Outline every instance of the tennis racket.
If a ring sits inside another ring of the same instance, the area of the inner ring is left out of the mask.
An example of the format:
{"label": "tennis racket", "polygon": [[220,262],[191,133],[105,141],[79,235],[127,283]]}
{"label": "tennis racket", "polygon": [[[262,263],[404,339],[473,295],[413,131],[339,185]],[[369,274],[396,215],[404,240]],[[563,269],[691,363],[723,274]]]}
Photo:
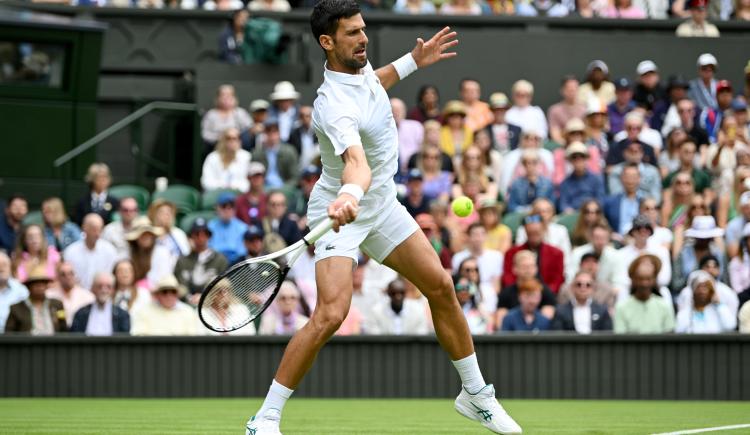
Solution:
{"label": "tennis racket", "polygon": [[292,245],[274,253],[246,260],[233,266],[210,282],[202,294],[198,306],[199,319],[210,330],[221,333],[235,331],[252,322],[263,313],[275,298],[290,268],[306,248],[311,245],[332,228],[333,222],[330,218],[314,228],[304,237]]}

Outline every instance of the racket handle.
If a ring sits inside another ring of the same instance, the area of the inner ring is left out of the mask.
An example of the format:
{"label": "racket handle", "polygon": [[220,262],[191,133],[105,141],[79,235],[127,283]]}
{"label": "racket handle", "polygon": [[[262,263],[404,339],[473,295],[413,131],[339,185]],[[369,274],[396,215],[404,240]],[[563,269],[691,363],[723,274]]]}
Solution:
{"label": "racket handle", "polygon": [[310,230],[310,232],[302,239],[309,245],[314,244],[319,238],[332,229],[333,225],[333,220],[326,218],[326,220],[320,224]]}

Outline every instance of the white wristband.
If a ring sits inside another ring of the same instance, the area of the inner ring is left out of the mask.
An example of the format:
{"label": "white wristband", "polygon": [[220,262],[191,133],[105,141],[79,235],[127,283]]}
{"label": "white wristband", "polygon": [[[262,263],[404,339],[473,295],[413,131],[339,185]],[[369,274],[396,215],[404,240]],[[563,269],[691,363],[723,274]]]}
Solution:
{"label": "white wristband", "polygon": [[408,53],[391,63],[398,73],[400,81],[404,79],[409,75],[418,69],[418,67],[411,53]]}
{"label": "white wristband", "polygon": [[348,194],[352,196],[359,202],[364,195],[364,191],[359,185],[350,183],[351,184],[346,184],[342,186],[338,192],[338,196],[344,193]]}

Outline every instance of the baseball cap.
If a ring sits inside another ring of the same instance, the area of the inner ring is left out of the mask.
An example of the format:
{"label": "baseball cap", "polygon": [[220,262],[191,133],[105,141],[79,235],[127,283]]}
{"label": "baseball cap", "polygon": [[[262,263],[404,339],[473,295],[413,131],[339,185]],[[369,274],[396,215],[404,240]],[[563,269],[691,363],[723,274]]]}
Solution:
{"label": "baseball cap", "polygon": [[256,99],[251,102],[249,107],[250,113],[254,112],[266,110],[270,107],[270,103],[268,101],[261,99]]}
{"label": "baseball cap", "polygon": [[418,169],[417,168],[413,168],[408,172],[407,179],[408,181],[417,180],[423,180],[423,176],[422,172]]}
{"label": "baseball cap", "polygon": [[217,201],[217,205],[222,206],[229,204],[234,204],[235,200],[235,194],[234,194],[230,192],[223,192],[218,196]]}
{"label": "baseball cap", "polygon": [[257,238],[264,238],[264,232],[262,228],[256,225],[250,225],[247,230],[243,236],[243,240],[250,241]]}
{"label": "baseball cap", "polygon": [[501,92],[497,92],[490,95],[489,104],[491,109],[508,108],[510,104],[508,97],[503,93]]}
{"label": "baseball cap", "polygon": [[690,0],[689,4],[688,5],[689,9],[704,9],[706,8],[708,4],[708,0]]}
{"label": "baseball cap", "polygon": [[697,66],[700,67],[710,65],[714,66],[718,66],[718,62],[717,60],[712,54],[708,53],[704,53],[699,56],[697,60]]}
{"label": "baseball cap", "polygon": [[688,89],[689,87],[689,82],[681,75],[673,75],[669,77],[667,87],[669,89],[675,88],[679,88]]}
{"label": "baseball cap", "polygon": [[727,90],[731,92],[732,88],[731,83],[727,80],[721,80],[717,82],[716,88],[716,92],[718,93]]}
{"label": "baseball cap", "polygon": [[316,165],[308,165],[303,169],[301,177],[304,178],[311,176],[317,176],[321,175],[321,168]]}
{"label": "baseball cap", "polygon": [[600,60],[593,60],[593,61],[589,63],[586,70],[587,74],[592,72],[593,70],[599,68],[605,75],[610,73],[607,65],[604,61]]}
{"label": "baseball cap", "polygon": [[250,162],[249,166],[248,167],[248,174],[247,172],[248,177],[261,174],[265,174],[266,169],[263,163],[259,162]]}
{"label": "baseball cap", "polygon": [[746,102],[740,98],[735,98],[732,102],[730,108],[731,106],[732,111],[737,112],[745,111],[748,107]]}
{"label": "baseball cap", "polygon": [[658,68],[654,62],[650,60],[645,60],[640,62],[637,66],[636,71],[638,75],[643,75],[650,72],[657,72]]}
{"label": "baseball cap", "polygon": [[631,88],[631,82],[627,78],[623,77],[617,79],[614,83],[616,90],[629,89]]}
{"label": "baseball cap", "polygon": [[277,117],[273,116],[269,116],[263,123],[266,128],[273,126],[278,127],[279,123],[279,121]]}
{"label": "baseball cap", "polygon": [[206,232],[210,236],[212,233],[208,227],[208,223],[205,218],[199,217],[192,223],[189,234],[194,234],[201,231]]}
{"label": "baseball cap", "polygon": [[590,98],[587,104],[586,111],[587,116],[600,113],[605,114],[607,113],[607,109],[605,105],[597,98]]}
{"label": "baseball cap", "polygon": [[577,141],[570,144],[565,150],[565,154],[566,158],[570,158],[574,155],[583,155],[587,157],[590,155],[587,147],[582,142]]}

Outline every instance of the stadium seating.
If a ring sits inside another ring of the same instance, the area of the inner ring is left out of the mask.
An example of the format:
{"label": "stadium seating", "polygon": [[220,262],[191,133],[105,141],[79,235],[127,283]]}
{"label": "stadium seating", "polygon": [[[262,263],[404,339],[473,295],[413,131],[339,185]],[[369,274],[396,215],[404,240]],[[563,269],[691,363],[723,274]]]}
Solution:
{"label": "stadium seating", "polygon": [[524,212],[512,212],[504,215],[502,219],[503,224],[509,227],[513,235],[514,241],[517,230],[521,224],[523,217],[527,214]]}
{"label": "stadium seating", "polygon": [[215,213],[212,211],[206,210],[197,211],[188,213],[180,219],[179,224],[180,228],[188,234],[194,221],[199,218],[204,218],[209,221],[211,218],[215,217]]}
{"label": "stadium seating", "polygon": [[556,217],[556,223],[564,226],[567,230],[570,237],[572,237],[572,235],[579,217],[579,212],[574,212],[576,213],[566,214],[560,215]]}
{"label": "stadium seating", "polygon": [[228,192],[232,193],[236,195],[240,194],[240,192],[236,190],[228,189],[217,189],[203,192],[201,196],[201,210],[213,210],[215,206],[219,196],[223,193]]}
{"label": "stadium seating", "polygon": [[192,186],[175,184],[177,185],[171,185],[166,189],[162,191],[154,192],[152,196],[152,200],[161,199],[165,199],[175,204],[180,214],[186,214],[198,210],[200,205],[200,192]]}
{"label": "stadium seating", "polygon": [[39,225],[43,225],[43,216],[41,210],[35,210],[37,211],[32,211],[27,214],[23,220],[23,225],[30,225],[34,224]]}
{"label": "stadium seating", "polygon": [[124,184],[110,187],[109,191],[111,195],[119,199],[127,197],[132,197],[137,201],[139,209],[143,211],[147,208],[150,201],[150,194],[148,190],[141,186],[135,185]]}

